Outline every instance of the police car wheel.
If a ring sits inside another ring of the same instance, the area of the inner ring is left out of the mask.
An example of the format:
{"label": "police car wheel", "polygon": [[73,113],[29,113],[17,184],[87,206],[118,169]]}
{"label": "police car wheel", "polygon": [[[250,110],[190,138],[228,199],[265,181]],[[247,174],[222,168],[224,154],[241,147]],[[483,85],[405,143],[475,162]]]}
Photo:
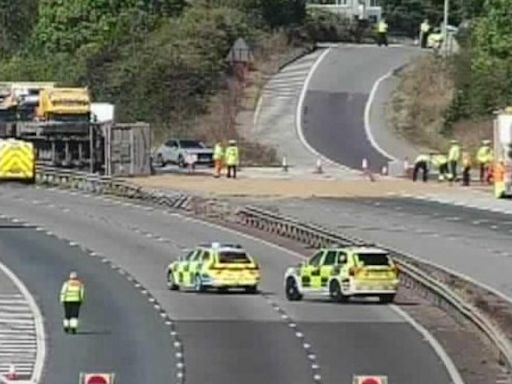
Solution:
{"label": "police car wheel", "polygon": [[303,296],[302,295],[299,291],[297,285],[295,281],[296,280],[291,277],[289,277],[286,281],[286,298],[290,301],[297,301],[301,300]]}
{"label": "police car wheel", "polygon": [[348,297],[342,293],[341,287],[338,281],[334,280],[330,282],[329,288],[329,292],[330,296],[334,301],[339,302],[346,302],[348,299]]}
{"label": "police car wheel", "polygon": [[174,280],[173,275],[172,273],[169,273],[167,277],[167,284],[169,289],[172,290],[178,290],[179,288],[179,286],[175,284]]}
{"label": "police car wheel", "polygon": [[379,296],[379,299],[381,303],[392,303],[394,301],[395,295],[396,294],[384,294]]}
{"label": "police car wheel", "polygon": [[201,279],[199,275],[196,275],[195,278],[194,283],[194,287],[197,293],[198,292],[204,292],[206,289],[202,283]]}

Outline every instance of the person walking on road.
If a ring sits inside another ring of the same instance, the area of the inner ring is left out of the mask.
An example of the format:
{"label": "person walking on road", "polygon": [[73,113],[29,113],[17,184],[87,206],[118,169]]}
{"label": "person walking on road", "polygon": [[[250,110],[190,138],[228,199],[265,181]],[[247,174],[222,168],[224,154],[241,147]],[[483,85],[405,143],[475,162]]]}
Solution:
{"label": "person walking on road", "polygon": [[227,178],[237,178],[237,168],[239,165],[239,152],[238,147],[235,140],[230,140],[225,152],[225,159],[227,167]]}
{"label": "person walking on road", "polygon": [[78,278],[77,273],[73,271],[69,275],[69,279],[63,283],[60,294],[60,301],[64,307],[64,315],[65,313],[63,324],[65,333],[70,332],[76,334],[78,327],[78,319],[81,305],[84,299],[84,285]]}
{"label": "person walking on road", "polygon": [[428,171],[430,159],[430,156],[425,154],[421,154],[416,158],[413,173],[413,182],[417,182],[418,174],[421,170],[422,172],[422,178],[423,182],[427,182],[428,178]]}
{"label": "person walking on road", "polygon": [[489,182],[489,176],[491,164],[493,160],[493,152],[491,146],[491,140],[482,140],[481,146],[479,148],[476,156],[480,171],[480,182],[483,183],[486,181]]}
{"label": "person walking on road", "polygon": [[218,179],[221,175],[223,163],[224,154],[224,150],[222,142],[218,141],[215,145],[213,154],[214,166],[214,177]]}
{"label": "person walking on road", "polygon": [[448,176],[450,181],[455,181],[457,178],[457,167],[460,160],[461,154],[461,149],[459,144],[457,140],[452,140],[451,142],[451,146],[448,153],[449,171],[449,172]]}
{"label": "person walking on road", "polygon": [[384,18],[382,19],[381,19],[377,25],[377,43],[379,47],[383,45],[388,46],[387,35],[389,26],[388,25]]}
{"label": "person walking on road", "polygon": [[420,28],[420,44],[421,48],[427,48],[428,37],[430,33],[431,27],[427,18],[421,23]]}
{"label": "person walking on road", "polygon": [[462,164],[463,168],[462,179],[462,185],[464,186],[468,186],[470,185],[471,173],[471,156],[468,152],[464,151],[462,155]]}

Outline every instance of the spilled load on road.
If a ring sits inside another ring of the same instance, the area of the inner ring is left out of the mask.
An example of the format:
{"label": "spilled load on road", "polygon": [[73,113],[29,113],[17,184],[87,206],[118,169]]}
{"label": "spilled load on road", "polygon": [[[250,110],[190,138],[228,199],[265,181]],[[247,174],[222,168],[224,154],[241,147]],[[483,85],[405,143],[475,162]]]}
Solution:
{"label": "spilled load on road", "polygon": [[35,182],[35,153],[33,144],[31,142],[10,138],[8,139],[0,139],[0,180],[4,181],[11,180],[25,181],[31,183]]}

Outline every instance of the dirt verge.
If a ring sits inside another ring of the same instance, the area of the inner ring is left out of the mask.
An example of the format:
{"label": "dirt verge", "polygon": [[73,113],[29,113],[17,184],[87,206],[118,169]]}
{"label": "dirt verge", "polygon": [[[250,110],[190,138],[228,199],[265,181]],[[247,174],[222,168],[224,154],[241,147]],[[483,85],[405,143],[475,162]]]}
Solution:
{"label": "dirt verge", "polygon": [[140,186],[150,188],[188,191],[205,195],[234,196],[247,196],[291,198],[330,197],[383,197],[387,195],[408,193],[415,194],[454,190],[447,185],[434,183],[413,183],[409,180],[397,179],[381,179],[373,183],[365,179],[357,180],[283,179],[246,178],[242,175],[238,180],[216,179],[210,176],[162,175],[149,177],[128,179],[133,183]]}

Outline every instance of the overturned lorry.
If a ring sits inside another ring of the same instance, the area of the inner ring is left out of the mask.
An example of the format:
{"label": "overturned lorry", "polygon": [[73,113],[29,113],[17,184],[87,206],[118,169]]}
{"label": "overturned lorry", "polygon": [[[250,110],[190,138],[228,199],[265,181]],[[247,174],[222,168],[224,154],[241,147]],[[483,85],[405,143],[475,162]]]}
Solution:
{"label": "overturned lorry", "polygon": [[114,105],[107,103],[99,103],[91,102],[87,88],[57,88],[54,83],[0,83],[0,117],[0,138],[15,138],[31,142],[35,148],[37,164],[42,165],[74,169],[108,175],[142,175],[150,173],[150,160],[151,134],[149,125],[145,123],[137,123],[121,124],[116,122]]}

